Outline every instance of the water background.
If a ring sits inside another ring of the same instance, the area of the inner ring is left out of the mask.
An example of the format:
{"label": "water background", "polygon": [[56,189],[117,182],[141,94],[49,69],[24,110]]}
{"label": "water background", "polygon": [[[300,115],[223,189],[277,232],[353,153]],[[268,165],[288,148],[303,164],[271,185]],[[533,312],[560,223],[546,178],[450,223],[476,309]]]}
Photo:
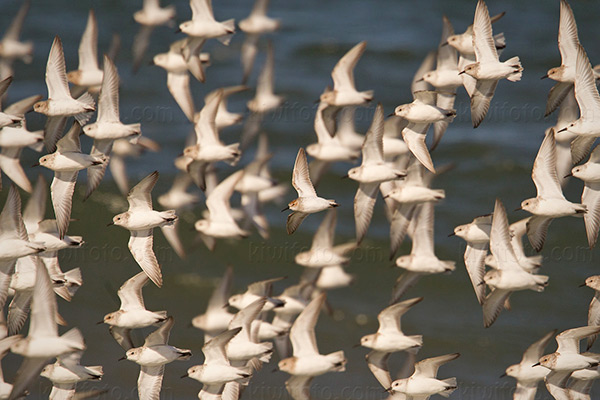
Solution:
{"label": "water background", "polygon": [[[433,186],[446,190],[446,200],[435,207],[436,254],[442,259],[457,261],[457,270],[450,275],[426,277],[407,294],[426,298],[403,318],[404,333],[425,335],[418,359],[459,351],[462,357],[440,370],[439,377],[457,376],[460,385],[453,399],[509,399],[515,382],[509,378],[498,379],[508,365],[518,362],[526,347],[552,329],[565,329],[585,325],[592,290],[577,286],[596,272],[597,251],[587,250],[583,220],[568,218],[553,221],[545,246],[542,273],[550,275],[550,285],[543,293],[521,292],[512,296],[512,311],[504,311],[490,329],[483,329],[481,313],[462,261],[464,242],[448,235],[455,226],[492,211],[496,196],[505,203],[511,222],[526,216],[525,212],[511,212],[524,199],[536,195],[529,173],[545,128],[553,124],[556,117],[542,118],[550,81],[539,81],[548,68],[561,64],[557,46],[558,1],[489,1],[491,14],[506,11],[506,16],[494,26],[494,32],[505,32],[507,46],[502,59],[519,55],[525,70],[520,83],[500,82],[489,115],[477,130],[471,127],[467,95],[460,89],[456,104],[458,116],[433,155],[436,166],[453,163],[456,167],[436,180]],[[282,30],[269,36],[275,47],[276,92],[286,97],[282,110],[266,118],[264,125],[274,153],[271,165],[275,177],[288,183],[297,149],[316,140],[312,124],[316,100],[325,86],[331,84],[330,72],[339,57],[360,40],[369,44],[354,73],[358,89],[372,89],[388,115],[396,105],[411,101],[410,80],[424,56],[438,45],[443,14],[447,15],[460,33],[472,22],[475,1],[309,0],[291,2],[272,0],[269,14],[282,20]],[[44,80],[45,63],[54,35],[62,37],[68,71],[77,68],[77,49],[89,8],[94,6],[99,24],[99,53],[107,51],[113,32],[121,35],[122,47],[117,63],[121,81],[121,115],[124,122],[141,122],[143,134],[159,142],[163,150],[126,161],[131,184],[156,169],[161,175],[153,195],[166,192],[176,172],[172,160],[182,151],[185,138],[192,128],[166,89],[166,71],[147,64],[153,54],[167,51],[169,43],[184,36],[165,26],[155,29],[144,64],[136,75],[131,72],[131,42],[138,28],[131,16],[142,4],[136,1],[50,2],[34,0],[21,37],[35,42],[34,62],[28,65],[17,62],[8,102],[36,94],[46,95]],[[178,378],[191,366],[202,363],[202,332],[187,326],[193,316],[203,312],[216,279],[221,276],[226,265],[234,266],[234,289],[241,292],[249,282],[277,276],[289,277],[275,286],[276,293],[297,281],[302,269],[293,263],[293,256],[309,242],[323,215],[309,217],[294,236],[285,235],[285,217],[274,204],[265,209],[271,225],[271,239],[266,243],[256,234],[241,242],[220,242],[212,254],[195,237],[192,226],[204,206],[182,215],[181,234],[190,255],[180,261],[157,230],[154,247],[163,267],[164,283],[162,290],[148,284],[143,293],[149,310],[167,310],[176,320],[169,343],[193,351],[191,360],[167,365],[161,397],[165,399],[194,399],[201,386],[196,380]],[[110,389],[109,399],[133,399],[139,367],[128,361],[116,362],[124,353],[109,335],[106,325],[95,325],[107,313],[118,309],[117,288],[140,269],[127,250],[128,232],[118,227],[105,227],[113,215],[126,209],[126,204],[109,175],[87,203],[81,203],[85,180],[82,173],[76,191],[69,233],[85,237],[85,247],[61,253],[62,269],[81,267],[85,283],[70,304],[59,299],[59,311],[69,323],[82,329],[88,348],[82,360],[87,365],[104,365],[103,382],[79,386]],[[376,314],[387,305],[393,283],[400,271],[388,262],[388,227],[379,198],[367,238],[347,270],[359,277],[352,287],[330,292],[327,299],[336,311],[335,318],[322,313],[316,330],[321,353],[344,349],[349,360],[346,372],[320,376],[313,381],[313,397],[325,399],[378,399],[386,396],[365,365],[363,348],[353,348],[361,336],[377,330]],[[228,48],[215,41],[206,45],[212,59],[205,84],[191,82],[197,109],[206,93],[218,87],[237,84],[242,80],[239,53],[244,34],[237,32]],[[354,233],[352,206],[356,183],[339,179],[351,165],[339,164],[328,173],[319,187],[320,195],[339,201],[338,242],[352,240]],[[600,59],[598,46],[600,2],[572,1],[581,40],[593,64]],[[282,399],[288,396],[284,388],[285,372],[272,373],[276,358],[254,377],[244,399]],[[252,1],[214,0],[216,19],[243,18],[250,12]],[[7,27],[21,2],[2,1],[0,31]],[[21,359],[11,354],[2,361],[6,380],[11,382]],[[373,111],[373,106],[357,111],[357,130],[365,132]],[[230,97],[229,109],[243,112],[251,91]],[[564,191],[569,200],[579,200],[582,182],[572,181]],[[192,16],[187,1],[176,1],[178,23]],[[50,383],[42,378],[32,389],[32,399],[50,391]],[[266,47],[266,38],[260,40],[261,51],[249,83],[253,87]],[[222,132],[225,142],[238,141],[241,125]],[[45,119],[32,113],[27,116],[30,129],[41,129]],[[40,155],[25,149],[21,162],[28,168]],[[391,356],[392,375],[401,365],[403,355]],[[32,182],[40,171],[50,180],[50,171],[26,168]],[[411,245],[407,240],[399,254],[409,254]],[[136,337],[138,344],[150,330],[145,330]],[[543,389],[538,398],[550,398]],[[241,163],[251,159],[252,149]],[[287,201],[296,196],[290,190]]]}

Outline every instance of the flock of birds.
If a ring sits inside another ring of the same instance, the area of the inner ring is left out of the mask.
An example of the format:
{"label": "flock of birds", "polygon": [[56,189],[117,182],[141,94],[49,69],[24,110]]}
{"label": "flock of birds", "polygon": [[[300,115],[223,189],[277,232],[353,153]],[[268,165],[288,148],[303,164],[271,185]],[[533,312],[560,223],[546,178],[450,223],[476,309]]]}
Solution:
{"label": "flock of birds", "polygon": [[[123,159],[158,145],[142,135],[142,124],[122,124],[119,115],[119,77],[112,50],[98,63],[97,44],[98,26],[92,10],[79,47],[79,70],[67,72],[61,38],[54,37],[46,68],[47,101],[36,95],[4,107],[0,115],[0,169],[12,180],[0,218],[0,298],[2,320],[0,354],[14,353],[24,357],[13,383],[0,379],[0,398],[16,399],[26,396],[28,387],[41,376],[52,381],[51,399],[87,398],[103,394],[101,390],[76,392],[77,382],[102,379],[103,367],[79,364],[87,345],[76,327],[59,336],[58,324],[67,324],[58,312],[56,294],[69,302],[83,282],[79,269],[63,272],[58,261],[58,251],[83,245],[83,237],[68,235],[73,195],[79,171],[87,170],[86,199],[99,187],[108,166],[129,204],[128,210],[115,216],[111,224],[130,230],[129,250],[142,271],[126,281],[118,291],[121,307],[103,318],[113,338],[124,348],[124,358],[141,366],[137,386],[140,399],[159,399],[166,364],[192,357],[192,351],[169,345],[169,335],[175,320],[165,311],[146,310],[141,289],[150,281],[162,287],[162,270],[153,249],[153,230],[159,226],[176,252],[183,257],[186,253],[178,234],[178,212],[199,204],[201,197],[187,189],[193,184],[205,192],[206,211],[193,227],[211,251],[218,240],[247,238],[255,228],[264,239],[269,239],[269,224],[261,210],[264,203],[282,200],[288,187],[270,176],[267,136],[260,129],[265,115],[281,106],[284,98],[274,93],[274,56],[270,42],[239,143],[224,144],[219,137],[219,130],[242,122],[242,115],[227,111],[227,98],[244,90],[258,52],[260,36],[277,30],[281,23],[267,16],[268,0],[257,0],[250,16],[236,25],[247,35],[240,54],[243,67],[242,85],[219,89],[206,95],[204,107],[197,113],[190,90],[190,74],[203,83],[211,55],[201,52],[205,41],[215,38],[226,46],[237,28],[233,20],[215,21],[210,0],[191,0],[192,19],[178,25],[185,38],[172,43],[168,52],[153,56],[153,64],[167,70],[167,88],[195,129],[175,163],[179,171],[170,191],[157,198],[164,211],[154,210],[151,193],[160,175],[153,171],[129,191]],[[343,270],[352,252],[366,237],[379,191],[390,226],[390,257],[403,271],[393,288],[389,306],[378,313],[379,330],[360,339],[360,345],[371,350],[365,358],[370,371],[392,399],[426,400],[435,393],[447,397],[458,387],[456,378],[437,379],[438,368],[460,356],[455,353],[415,361],[424,337],[403,334],[400,318],[423,298],[404,299],[405,292],[426,275],[450,273],[456,262],[437,259],[433,238],[435,204],[446,197],[444,191],[429,186],[445,168],[435,169],[431,155],[456,115],[454,105],[457,88],[464,87],[469,95],[473,127],[483,124],[499,80],[519,81],[523,70],[518,56],[499,61],[507,43],[502,33],[493,35],[492,24],[504,15],[490,16],[486,3],[478,0],[473,24],[459,35],[445,16],[440,44],[425,60],[412,81],[413,103],[398,105],[387,119],[381,104],[376,106],[370,127],[364,136],[354,130],[354,110],[373,101],[373,91],[357,91],[352,72],[368,45],[364,41],[351,48],[332,69],[333,86],[322,91],[313,124],[318,141],[298,150],[291,181],[299,196],[288,204],[287,232],[292,235],[310,214],[327,211],[309,250],[295,255],[295,262],[306,269],[300,280],[275,297],[271,287],[283,277],[252,283],[243,294],[231,294],[233,271],[228,267],[205,312],[191,322],[205,333],[204,363],[189,368],[185,376],[203,383],[199,399],[238,399],[251,382],[254,372],[270,361],[275,350],[279,357],[278,369],[292,376],[285,382],[289,394],[296,400],[309,398],[312,378],[329,372],[345,370],[346,358],[343,349],[323,356],[318,350],[315,329],[321,310],[327,307],[326,291],[350,285],[353,277]],[[502,200],[496,199],[492,214],[477,217],[452,232],[467,243],[463,259],[488,328],[509,305],[511,293],[524,290],[543,291],[550,277],[538,274],[543,257],[525,255],[523,236],[540,252],[553,218],[583,215],[589,246],[595,246],[600,226],[600,149],[590,149],[599,133],[600,98],[596,85],[596,73],[579,41],[574,15],[566,0],[560,0],[558,44],[563,62],[545,76],[557,82],[548,95],[546,115],[559,110],[557,124],[546,131],[531,172],[538,196],[522,201],[521,208],[533,215],[510,224]],[[527,349],[521,362],[505,369],[517,382],[514,399],[533,399],[541,380],[554,398],[564,400],[589,399],[592,384],[600,375],[600,355],[588,352],[600,330],[600,276],[592,276],[584,284],[595,290],[586,325],[556,334],[557,351],[544,355],[545,348],[557,332],[550,332]],[[361,164],[348,170],[346,177],[359,183],[354,202],[356,237],[351,243],[334,244],[337,201],[318,197],[315,187],[332,163],[360,160]],[[0,95],[4,95],[12,81],[12,63],[16,60],[31,62],[33,45],[18,40],[30,3],[26,1],[0,43]],[[156,0],[144,0],[144,8],[133,16],[141,27],[134,44],[134,70],[140,67],[154,27],[174,22],[175,8],[161,8]],[[54,219],[46,218],[48,185],[41,174],[33,187],[18,160],[24,147],[49,153],[39,158],[39,166],[55,171],[50,190]],[[216,166],[224,162],[236,167],[246,149],[258,142],[254,159],[219,182]],[[571,175],[585,182],[581,204],[568,201],[561,190]],[[388,369],[389,356],[400,351],[411,355],[397,380]],[[26,114],[32,110],[48,117],[44,131],[27,131]],[[131,330],[156,326],[141,345],[133,344]],[[407,234],[412,242],[411,254],[395,257]],[[80,135],[93,138],[89,153],[81,150]],[[231,208],[230,199],[235,191],[241,194],[241,209]],[[23,212],[18,187],[31,194]],[[587,350],[581,353],[579,342],[587,337]],[[28,335],[21,333],[29,317]],[[433,139],[425,140],[432,124]]]}

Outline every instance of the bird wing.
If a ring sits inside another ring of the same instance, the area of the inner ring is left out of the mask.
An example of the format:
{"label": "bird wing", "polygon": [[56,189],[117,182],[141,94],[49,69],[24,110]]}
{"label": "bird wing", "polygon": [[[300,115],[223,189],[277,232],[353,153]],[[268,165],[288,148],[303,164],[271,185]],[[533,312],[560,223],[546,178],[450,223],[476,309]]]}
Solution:
{"label": "bird wing", "polygon": [[131,231],[131,235],[128,243],[128,247],[135,260],[142,269],[148,276],[158,287],[162,287],[162,275],[160,266],[153,250],[153,232],[152,228],[147,230]]}
{"label": "bird wing", "polygon": [[484,0],[479,0],[476,8],[473,25],[473,45],[475,52],[476,58],[478,62],[494,62],[499,60],[495,44],[493,37],[492,28],[489,12]]}
{"label": "bird wing", "polygon": [[402,131],[402,136],[412,154],[416,157],[421,164],[431,172],[435,173],[435,169],[429,151],[425,142],[426,134],[430,124],[414,123],[409,123]]}
{"label": "bird wing", "polygon": [[337,212],[335,208],[330,208],[332,209],[327,210],[326,214],[318,228],[314,236],[312,241],[311,250],[315,250],[326,249],[328,250],[333,248],[334,241],[335,229],[337,218]]}
{"label": "bird wing", "polygon": [[27,229],[28,233],[33,233],[37,228],[40,221],[44,220],[48,190],[46,180],[42,174],[38,174],[38,179],[34,187],[30,197],[24,209],[22,218]]}
{"label": "bird wing", "polygon": [[425,359],[415,364],[415,371],[413,375],[415,377],[419,376],[422,377],[432,378],[436,378],[437,372],[440,366],[457,358],[460,356],[460,353],[454,353],[435,357]]}
{"label": "bird wing", "polygon": [[128,192],[127,199],[129,206],[129,210],[145,210],[152,209],[152,203],[151,192],[157,182],[159,174],[156,170],[143,179]]}
{"label": "bird wing", "polygon": [[356,232],[356,242],[360,243],[366,234],[372,218],[374,205],[375,205],[376,199],[379,189],[379,183],[360,183],[359,187],[356,193],[354,201],[354,212]]}
{"label": "bird wing", "polygon": [[13,386],[9,399],[18,399],[25,395],[26,390],[32,381],[38,377],[43,367],[47,364],[49,360],[45,358],[28,358],[26,357],[19,368],[14,379]]}
{"label": "bird wing", "polygon": [[488,112],[491,100],[493,98],[498,81],[496,80],[477,80],[471,95],[470,105],[471,111],[471,117],[474,129],[479,126]]}
{"label": "bird wing", "polygon": [[135,347],[132,341],[131,334],[130,336],[131,329],[114,326],[111,325],[109,328],[109,331],[111,335],[120,346],[126,351],[134,347]]}
{"label": "bird wing", "polygon": [[57,100],[62,99],[68,99],[72,98],[68,87],[68,85],[63,48],[61,40],[58,36],[55,36],[48,58],[46,70],[46,82],[48,90],[48,95],[49,99]]}
{"label": "bird wing", "polygon": [[586,326],[582,327],[569,329],[560,333],[560,334],[556,336],[556,340],[558,344],[557,353],[580,353],[579,344],[580,340],[589,336],[596,334],[600,331],[600,326]]}
{"label": "bird wing", "polygon": [[19,10],[17,14],[13,19],[9,27],[6,31],[3,40],[9,39],[11,40],[18,41],[20,33],[22,29],[25,19],[30,7],[31,1],[29,0],[25,0]]}
{"label": "bird wing", "polygon": [[371,125],[366,134],[362,149],[362,165],[379,164],[383,162],[384,153],[383,148],[384,117],[383,106],[379,102],[375,111]]}
{"label": "bird wing", "polygon": [[522,359],[521,363],[524,364],[533,365],[538,362],[544,353],[544,350],[554,335],[556,334],[557,330],[554,330],[549,332],[540,339],[530,345],[524,353]]}
{"label": "bird wing", "polygon": [[498,269],[505,270],[512,270],[521,271],[522,269],[515,254],[512,246],[506,213],[504,206],[500,200],[496,199],[490,234],[490,247],[491,251],[498,263]]}
{"label": "bird wing", "polygon": [[233,270],[231,266],[228,266],[225,271],[223,276],[213,291],[208,303],[207,312],[209,311],[222,310],[223,308],[228,302],[231,292],[233,280]]}
{"label": "bird wing", "polygon": [[594,74],[590,63],[586,53],[582,46],[578,46],[576,66],[575,89],[575,96],[580,109],[581,119],[593,121],[595,117],[594,114],[597,113],[600,108],[600,96],[596,86]]}
{"label": "bird wing", "polygon": [[593,248],[597,240],[600,226],[600,183],[596,182],[586,182],[582,194],[582,202],[587,208],[588,212],[584,214],[584,219],[588,242],[590,248]]}
{"label": "bird wing", "polygon": [[146,337],[143,347],[148,347],[160,345],[167,345],[170,333],[170,332],[174,324],[174,319],[171,315],[160,325],[161,326]]}
{"label": "bird wing", "polygon": [[532,178],[536,187],[538,196],[547,199],[564,199],[564,197],[556,171],[556,147],[555,134],[552,128],[545,136],[534,162],[532,173]]}
{"label": "bird wing", "polygon": [[97,52],[98,30],[97,22],[94,10],[90,9],[88,16],[87,24],[81,39],[78,52],[79,58],[79,70],[97,70],[98,68]]}
{"label": "bird wing", "polygon": [[288,215],[286,225],[286,230],[288,234],[293,234],[297,229],[305,218],[309,215],[308,213],[298,212],[293,212]]}
{"label": "bird wing", "polygon": [[140,399],[151,400],[160,400],[160,394],[164,372],[164,364],[159,366],[140,366],[140,372],[137,383],[138,387],[138,391]]}
{"label": "bird wing", "polygon": [[322,293],[322,294],[314,298],[298,316],[291,328],[289,336],[292,343],[293,351],[294,357],[313,356],[319,353],[314,330],[322,307],[326,298],[326,293]]}
{"label": "bird wing", "polygon": [[434,232],[434,205],[430,201],[417,206],[415,217],[413,220],[415,224],[415,229],[412,238],[413,242],[412,245],[411,254],[415,254],[429,256],[435,256],[434,251],[433,230]]}
{"label": "bird wing", "polygon": [[220,334],[209,341],[203,346],[202,351],[205,357],[205,364],[209,364],[230,365],[226,354],[225,347],[230,340],[243,329],[239,326],[238,328],[230,329]]}
{"label": "bird wing", "polygon": [[233,193],[235,187],[242,178],[244,172],[243,170],[239,170],[225,179],[211,191],[206,200],[206,205],[209,211],[211,220],[234,223],[233,215],[231,215],[230,202],[229,200]]}
{"label": "bird wing", "polygon": [[309,171],[304,148],[300,148],[297,155],[293,170],[292,180],[292,184],[298,193],[298,197],[316,197],[317,195],[315,190],[310,180]]}
{"label": "bird wing", "polygon": [[216,117],[220,103],[222,99],[223,95],[222,89],[219,89],[215,95],[208,100],[200,112],[198,120],[195,126],[195,129],[197,137],[197,144],[201,146],[221,144],[216,124]]}
{"label": "bird wing", "polygon": [[98,105],[98,114],[97,121],[108,122],[119,122],[119,76],[115,65],[112,60],[105,55],[103,61],[103,76]]}
{"label": "bird wing", "polygon": [[59,233],[59,237],[64,237],[67,231],[70,222],[72,205],[72,199],[78,174],[78,171],[70,172],[60,172],[56,171],[51,186],[51,197],[54,210],[56,217],[56,221]]}
{"label": "bird wing", "polygon": [[485,299],[483,303],[483,311],[484,327],[486,328],[491,326],[495,321],[504,307],[505,302],[509,297],[512,292],[506,290],[498,289],[494,289]]}
{"label": "bird wing", "polygon": [[332,76],[334,83],[334,90],[355,90],[353,71],[358,61],[366,49],[366,41],[362,41],[349,50],[337,63],[332,71]]}
{"label": "bird wing", "polygon": [[120,287],[117,293],[121,303],[120,309],[123,310],[146,309],[145,308],[142,292],[142,288],[148,283],[148,277],[145,272],[140,272],[129,279]]}
{"label": "bird wing", "polygon": [[401,324],[401,316],[405,313],[412,307],[423,300],[423,297],[421,297],[410,299],[388,306],[378,314],[379,328],[378,333],[388,332],[393,334],[402,333]]}
{"label": "bird wing", "polygon": [[293,375],[285,382],[285,386],[292,399],[297,400],[310,400],[310,385],[314,377],[310,376],[298,375]]}
{"label": "bird wing", "polygon": [[373,350],[366,355],[367,365],[374,376],[380,383],[383,387],[387,388],[391,387],[392,380],[390,374],[388,364],[388,360],[390,353],[382,352]]}
{"label": "bird wing", "polygon": [[31,314],[29,332],[29,336],[34,337],[58,337],[58,332],[55,317],[57,310],[56,298],[53,289],[49,275],[43,263],[37,261],[36,266],[36,274],[31,307]]}
{"label": "bird wing", "polygon": [[476,295],[478,301],[481,305],[485,298],[485,285],[482,285],[483,279],[485,272],[485,260],[488,250],[488,243],[469,243],[468,241],[464,255],[464,260],[467,271]]}
{"label": "bird wing", "polygon": [[169,91],[190,122],[194,120],[195,108],[190,89],[190,79],[187,71],[182,73],[168,72],[167,75],[167,86]]}
{"label": "bird wing", "polygon": [[542,248],[544,244],[546,237],[548,228],[553,219],[541,216],[532,216],[527,223],[527,234],[529,241],[531,245],[535,250],[539,252]]}
{"label": "bird wing", "polygon": [[560,5],[560,13],[558,37],[558,45],[561,56],[562,65],[569,66],[575,66],[577,61],[577,54],[579,43],[577,28],[577,25],[571,8],[566,0],[561,0]]}

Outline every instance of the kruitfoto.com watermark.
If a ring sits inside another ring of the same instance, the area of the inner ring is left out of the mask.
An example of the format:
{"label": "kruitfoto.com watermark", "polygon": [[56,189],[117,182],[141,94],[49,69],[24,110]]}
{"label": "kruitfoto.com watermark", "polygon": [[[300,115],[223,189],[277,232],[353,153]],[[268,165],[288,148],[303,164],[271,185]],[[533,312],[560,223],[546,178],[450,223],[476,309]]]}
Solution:
{"label": "kruitfoto.com watermark", "polygon": [[[59,260],[75,264],[79,264],[103,262],[119,262],[134,259],[127,247],[123,246],[113,246],[106,244],[102,246],[89,246],[85,243],[81,249],[72,249],[69,251],[61,252]],[[159,262],[172,262],[174,259],[174,252],[170,246],[154,246],[154,252]]]}
{"label": "kruitfoto.com watermark", "polygon": [[[310,246],[296,242],[285,242],[279,245],[273,245],[263,241],[259,242],[250,241],[248,249],[248,258],[250,263],[266,263],[293,262],[297,254],[309,250]],[[388,261],[389,250],[379,246],[374,246],[362,245],[362,246],[348,251],[345,255],[355,262],[371,262]],[[322,257],[331,253],[327,250],[323,250]],[[322,259],[318,254],[316,254],[317,258]]]}

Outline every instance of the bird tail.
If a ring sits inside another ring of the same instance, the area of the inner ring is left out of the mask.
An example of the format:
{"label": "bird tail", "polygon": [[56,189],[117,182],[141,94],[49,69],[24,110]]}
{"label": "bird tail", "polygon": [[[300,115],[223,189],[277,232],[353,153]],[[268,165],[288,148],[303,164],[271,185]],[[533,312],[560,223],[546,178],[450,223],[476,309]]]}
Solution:
{"label": "bird tail", "polygon": [[234,19],[230,19],[225,21],[224,22],[223,20],[222,25],[224,25],[226,29],[229,33],[225,35],[221,36],[217,38],[222,44],[227,46],[231,40],[232,36],[235,31],[235,23]]}
{"label": "bird tail", "polygon": [[514,72],[507,77],[508,80],[512,82],[520,81],[521,80],[523,68],[522,68],[519,57],[517,56],[516,56],[508,60],[504,63],[514,68]]}
{"label": "bird tail", "polygon": [[446,384],[447,388],[443,391],[437,394],[447,398],[457,389],[457,381],[455,377],[451,378],[449,378],[441,381]]}
{"label": "bird tail", "polygon": [[436,199],[444,199],[445,197],[445,190],[441,189],[434,189]]}
{"label": "bird tail", "polygon": [[177,349],[177,350],[179,354],[178,360],[185,360],[189,359],[192,355],[192,353],[190,350],[186,349]]}
{"label": "bird tail", "polygon": [[412,354],[417,354],[423,344],[423,339],[422,335],[413,335],[408,337],[417,343],[412,347],[406,350],[408,352]]}
{"label": "bird tail", "polygon": [[103,367],[101,366],[89,366],[85,368],[90,371],[87,373],[93,376],[92,380],[93,379],[95,379],[100,380],[103,375]]}
{"label": "bird tail", "polygon": [[335,367],[333,370],[335,371],[344,372],[345,370],[345,366],[347,361],[346,359],[343,351],[336,351],[338,352],[331,353],[326,356],[331,362]]}
{"label": "bird tail", "polygon": [[543,291],[546,286],[547,286],[549,279],[549,277],[544,275],[533,275],[535,281],[537,285],[535,290],[539,292]]}
{"label": "bird tail", "polygon": [[506,46],[506,42],[505,38],[504,33],[499,33],[493,36],[493,38],[495,43],[496,49],[504,49]]}

